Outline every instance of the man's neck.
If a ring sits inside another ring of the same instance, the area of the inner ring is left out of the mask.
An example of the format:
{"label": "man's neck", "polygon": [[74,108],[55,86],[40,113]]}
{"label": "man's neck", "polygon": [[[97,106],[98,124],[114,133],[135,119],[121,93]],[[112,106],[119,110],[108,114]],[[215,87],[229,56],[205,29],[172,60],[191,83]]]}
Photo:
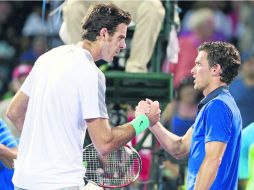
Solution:
{"label": "man's neck", "polygon": [[219,83],[210,84],[210,86],[209,86],[205,89],[203,91],[203,95],[206,96],[213,91],[218,88],[222,86],[227,86],[227,84],[223,82],[219,82]]}
{"label": "man's neck", "polygon": [[82,48],[85,49],[90,52],[95,62],[96,61],[97,61],[101,59],[100,54],[100,49],[99,51],[97,42],[93,42],[86,40],[84,40],[80,42],[79,41],[77,45]]}

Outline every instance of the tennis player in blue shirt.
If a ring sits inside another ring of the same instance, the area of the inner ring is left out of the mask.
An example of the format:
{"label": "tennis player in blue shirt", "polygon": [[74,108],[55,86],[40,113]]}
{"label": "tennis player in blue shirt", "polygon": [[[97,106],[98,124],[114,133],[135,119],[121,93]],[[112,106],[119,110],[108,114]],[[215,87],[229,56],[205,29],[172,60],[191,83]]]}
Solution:
{"label": "tennis player in blue shirt", "polygon": [[[166,130],[159,122],[150,129],[165,149],[176,158],[181,158],[189,155],[187,185],[186,190],[237,190],[237,179],[241,137],[242,119],[238,108],[228,89],[228,85],[238,73],[240,62],[240,55],[236,48],[231,44],[224,42],[208,42],[202,44],[198,49],[198,55],[195,61],[195,65],[191,71],[194,78],[194,88],[202,91],[205,97],[199,104],[197,116],[194,124],[186,133],[182,138]],[[135,109],[137,113],[142,113],[142,110],[146,110],[143,103]],[[147,107],[154,102],[147,100]]]}

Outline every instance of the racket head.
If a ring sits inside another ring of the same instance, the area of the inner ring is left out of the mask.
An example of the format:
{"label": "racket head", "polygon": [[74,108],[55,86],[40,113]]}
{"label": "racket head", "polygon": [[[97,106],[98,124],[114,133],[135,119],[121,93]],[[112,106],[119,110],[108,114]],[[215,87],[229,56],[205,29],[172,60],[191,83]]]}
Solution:
{"label": "racket head", "polygon": [[134,182],[139,176],[142,168],[142,164],[140,156],[136,150],[132,147],[128,145],[125,145],[105,156],[99,155],[92,143],[84,148],[83,155],[83,162],[86,169],[85,178],[86,180],[95,184],[101,187],[110,188],[118,188],[127,186]]}

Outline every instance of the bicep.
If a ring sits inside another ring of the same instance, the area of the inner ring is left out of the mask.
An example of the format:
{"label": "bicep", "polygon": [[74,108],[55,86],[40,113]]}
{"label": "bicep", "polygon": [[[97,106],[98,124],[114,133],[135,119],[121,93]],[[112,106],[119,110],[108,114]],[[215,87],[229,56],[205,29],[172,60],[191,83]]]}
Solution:
{"label": "bicep", "polygon": [[205,149],[206,157],[209,158],[219,159],[219,161],[221,161],[225,151],[227,144],[222,142],[212,141],[214,142],[207,142],[205,145]]}
{"label": "bicep", "polygon": [[19,90],[13,98],[7,110],[7,114],[9,112],[16,113],[14,114],[19,113],[25,113],[28,105],[29,99],[29,97],[24,93],[20,90]]}
{"label": "bicep", "polygon": [[24,93],[20,90],[19,90],[14,97],[11,102],[7,110],[6,114],[7,116],[12,122],[19,131],[22,131],[24,121],[26,113],[29,100],[29,97]]}
{"label": "bicep", "polygon": [[106,141],[111,138],[111,128],[109,124],[108,119],[102,118],[95,118],[93,119],[86,119],[87,127],[89,134],[90,137],[96,148],[101,148],[99,147],[103,146]]}

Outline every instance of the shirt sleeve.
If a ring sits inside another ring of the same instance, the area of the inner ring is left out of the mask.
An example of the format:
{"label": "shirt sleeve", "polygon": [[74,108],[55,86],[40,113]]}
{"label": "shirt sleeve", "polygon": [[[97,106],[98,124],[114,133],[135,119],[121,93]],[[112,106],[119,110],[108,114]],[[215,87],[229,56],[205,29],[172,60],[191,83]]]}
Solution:
{"label": "shirt sleeve", "polygon": [[226,104],[221,100],[213,100],[210,104],[207,109],[207,113],[205,123],[206,121],[205,128],[205,142],[217,141],[226,143],[229,141],[231,134],[232,120],[232,116],[233,118],[232,112]]}
{"label": "shirt sleeve", "polygon": [[100,73],[95,69],[90,69],[90,71],[86,74],[86,78],[85,78],[80,86],[79,90],[81,106],[83,119],[100,118],[108,118],[107,110],[105,100],[105,93],[106,89],[105,80],[105,76],[101,73]]}
{"label": "shirt sleeve", "polygon": [[32,85],[32,81],[34,80],[34,75],[35,71],[36,63],[35,63],[31,71],[27,77],[26,78],[20,89],[20,90],[28,96],[30,97]]}

